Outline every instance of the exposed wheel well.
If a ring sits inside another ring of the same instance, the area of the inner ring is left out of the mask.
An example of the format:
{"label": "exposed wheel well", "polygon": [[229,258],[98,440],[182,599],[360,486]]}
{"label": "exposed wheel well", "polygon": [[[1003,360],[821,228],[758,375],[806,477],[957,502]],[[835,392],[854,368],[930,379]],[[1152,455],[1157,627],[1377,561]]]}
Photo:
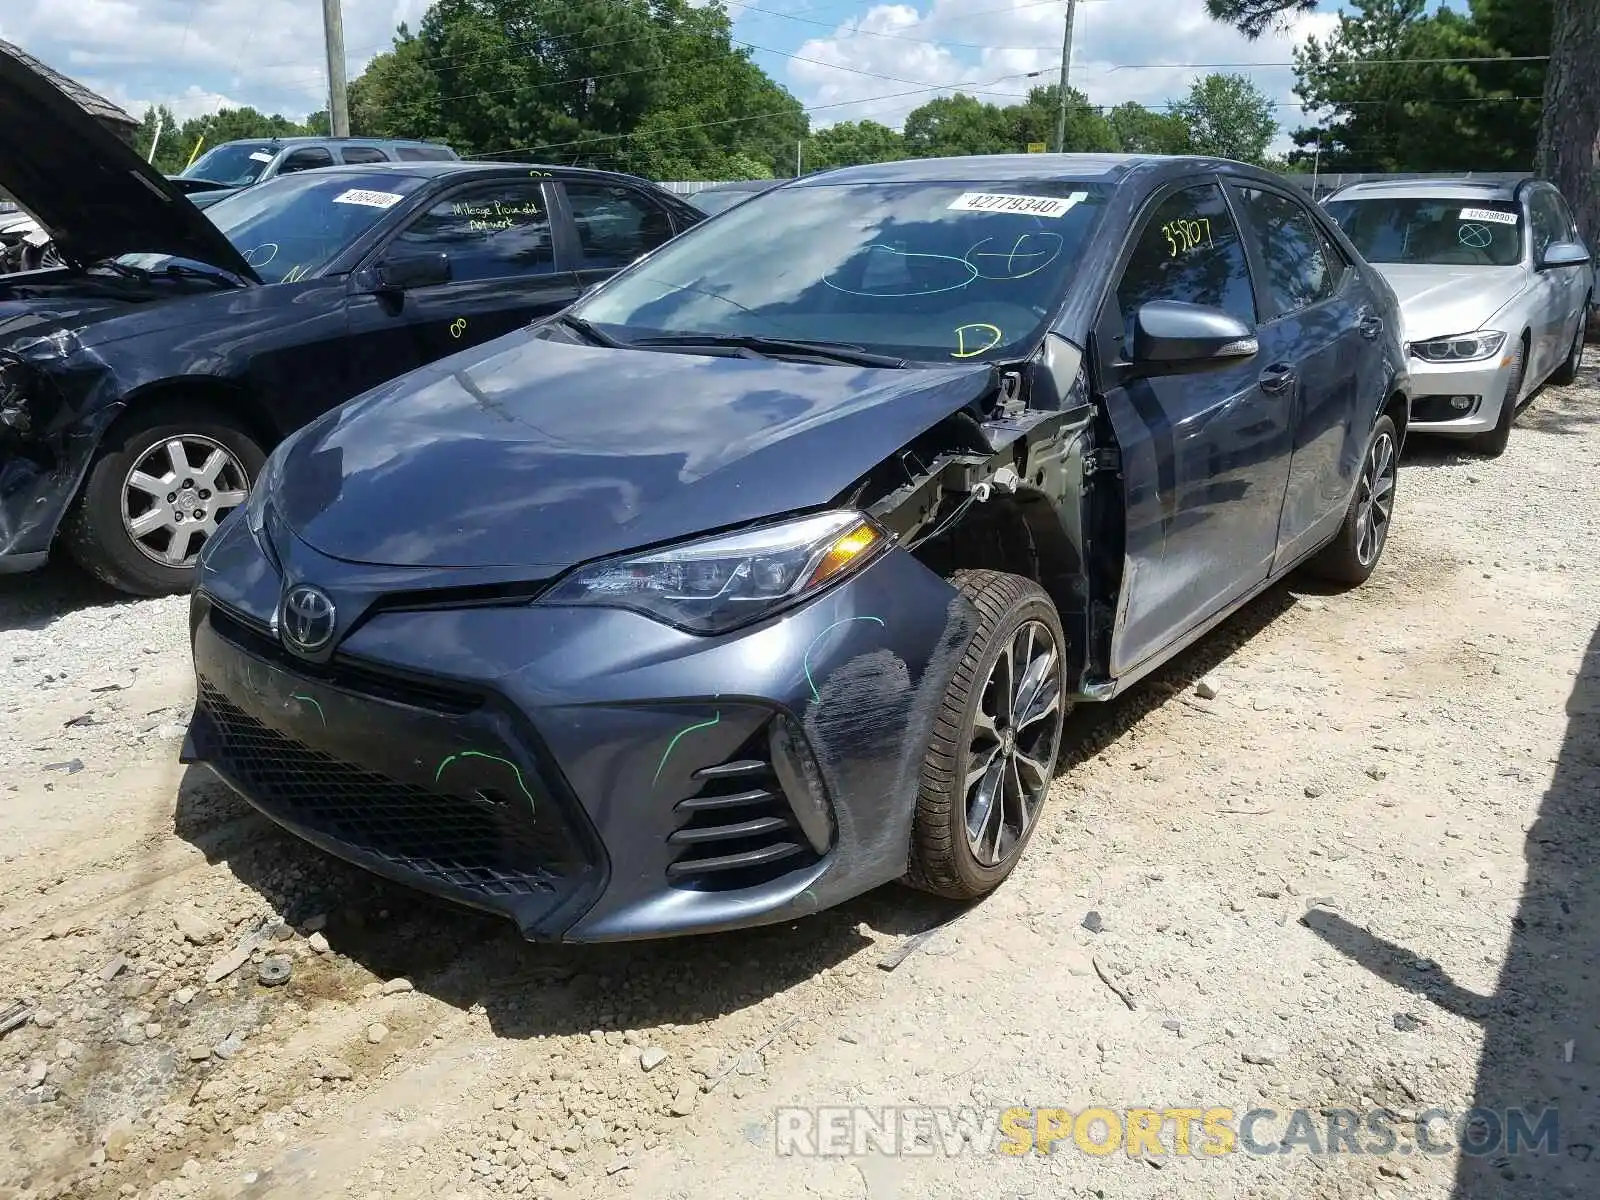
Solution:
{"label": "exposed wheel well", "polygon": [[141,387],[127,397],[123,411],[116,419],[108,431],[120,429],[141,420],[154,405],[176,401],[189,401],[215,408],[219,415],[235,417],[244,432],[268,452],[280,439],[275,423],[271,421],[266,411],[248,391],[234,384],[215,378],[179,378],[160,381]]}
{"label": "exposed wheel well", "polygon": [[1405,442],[1408,424],[1409,404],[1405,396],[1399,392],[1395,392],[1389,399],[1385,406],[1384,413],[1390,417],[1396,428],[1399,442],[1402,448]]}

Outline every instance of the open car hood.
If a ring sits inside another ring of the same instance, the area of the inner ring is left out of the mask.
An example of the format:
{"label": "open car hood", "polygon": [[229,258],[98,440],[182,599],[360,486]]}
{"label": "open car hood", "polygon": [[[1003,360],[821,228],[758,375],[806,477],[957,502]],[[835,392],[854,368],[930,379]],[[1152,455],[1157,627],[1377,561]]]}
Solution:
{"label": "open car hood", "polygon": [[256,282],[260,279],[224,235],[162,175],[52,83],[0,47],[0,185],[43,224],[65,260],[80,267],[118,254],[142,252],[178,256],[217,267]]}
{"label": "open car hood", "polygon": [[386,384],[316,420],[285,448],[270,501],[288,527],[318,551],[349,562],[426,567],[526,566],[536,578],[591,559],[829,504],[857,479],[937,422],[992,392],[996,375],[986,363],[901,370],[589,347],[512,335],[477,351],[464,352]]}

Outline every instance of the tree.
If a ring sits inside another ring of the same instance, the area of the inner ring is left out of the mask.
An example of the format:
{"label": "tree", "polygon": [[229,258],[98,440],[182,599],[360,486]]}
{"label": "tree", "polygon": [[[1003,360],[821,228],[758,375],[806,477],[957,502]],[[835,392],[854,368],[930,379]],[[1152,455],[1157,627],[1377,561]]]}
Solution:
{"label": "tree", "polygon": [[1214,73],[1194,82],[1187,99],[1173,106],[1173,115],[1187,127],[1191,152],[1252,163],[1264,161],[1267,148],[1278,132],[1272,101],[1251,81],[1242,75]]}
{"label": "tree", "polygon": [[[1591,0],[1551,0],[1549,62],[1543,94],[1537,149],[1537,171],[1556,182],[1572,205],[1582,231],[1591,245],[1600,245],[1600,200],[1595,177],[1600,164],[1600,74],[1593,69],[1600,52],[1600,7]],[[1211,16],[1234,25],[1252,39],[1291,14],[1316,10],[1318,0],[1206,0]],[[1534,27],[1541,18],[1535,12],[1545,0],[1479,0],[1472,9],[1491,35],[1501,22],[1523,21]]]}
{"label": "tree", "polygon": [[904,142],[912,157],[933,157],[1006,153],[1018,150],[1011,122],[1001,108],[962,93],[938,97],[910,112],[904,123]]}
{"label": "tree", "polygon": [[[1323,118],[1319,129],[1296,131],[1299,145],[1320,144],[1328,169],[1377,171],[1524,170],[1532,166],[1543,70],[1538,63],[1531,79],[1526,64],[1498,62],[1426,62],[1422,60],[1499,58],[1506,53],[1481,17],[1493,6],[1484,2],[1470,18],[1446,8],[1430,14],[1423,0],[1358,0],[1327,39],[1311,39],[1297,54],[1297,94]],[[1541,2],[1547,15],[1550,0],[1530,0],[1530,18]]]}
{"label": "tree", "polygon": [[904,139],[900,132],[870,120],[840,122],[817,132],[809,138],[804,148],[803,167],[808,170],[823,170],[846,166],[899,160],[909,156]]}
{"label": "tree", "polygon": [[1134,102],[1127,102],[1113,109],[1106,118],[1119,150],[1128,153],[1159,154],[1183,154],[1191,152],[1189,128],[1183,119],[1175,114],[1154,111]]}
{"label": "tree", "polygon": [[[1025,148],[1027,144],[1045,143],[1053,148],[1059,107],[1059,86],[1053,85],[1031,89],[1023,103],[1003,110],[1010,115],[1015,150]],[[1079,90],[1069,88],[1063,152],[1100,152],[1115,151],[1120,147],[1110,124]]]}

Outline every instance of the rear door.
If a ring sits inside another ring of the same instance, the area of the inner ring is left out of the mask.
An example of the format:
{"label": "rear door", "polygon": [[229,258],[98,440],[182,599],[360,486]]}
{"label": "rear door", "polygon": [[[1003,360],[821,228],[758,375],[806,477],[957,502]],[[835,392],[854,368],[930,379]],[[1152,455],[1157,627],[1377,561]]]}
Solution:
{"label": "rear door", "polygon": [[676,235],[676,226],[666,207],[633,186],[620,182],[569,179],[561,183],[576,242],[578,277],[582,288],[603,280]]}
{"label": "rear door", "polygon": [[1127,672],[1265,580],[1273,562],[1289,462],[1293,410],[1281,393],[1263,389],[1265,355],[1155,377],[1133,378],[1126,361],[1136,309],[1149,301],[1170,300],[1217,307],[1253,325],[1258,317],[1248,258],[1231,205],[1214,175],[1161,189],[1146,205],[1096,327],[1097,354],[1105,404],[1122,456],[1126,535],[1122,605],[1110,655],[1113,676]]}
{"label": "rear door", "polygon": [[1294,437],[1273,568],[1280,571],[1323,542],[1342,521],[1366,445],[1367,430],[1360,414],[1371,409],[1371,389],[1384,386],[1377,308],[1357,274],[1303,203],[1290,193],[1265,185],[1238,181],[1229,184],[1244,219],[1262,314],[1259,339],[1266,369],[1281,379],[1281,390],[1271,393],[1283,407]]}
{"label": "rear door", "polygon": [[402,294],[372,293],[353,295],[350,311],[351,368],[359,391],[459,350],[491,340],[572,303],[578,293],[577,275],[562,262],[551,213],[550,183],[533,178],[511,177],[468,184],[449,190],[411,217],[365,266],[393,259],[444,253],[450,261],[451,279],[447,283],[408,290]]}

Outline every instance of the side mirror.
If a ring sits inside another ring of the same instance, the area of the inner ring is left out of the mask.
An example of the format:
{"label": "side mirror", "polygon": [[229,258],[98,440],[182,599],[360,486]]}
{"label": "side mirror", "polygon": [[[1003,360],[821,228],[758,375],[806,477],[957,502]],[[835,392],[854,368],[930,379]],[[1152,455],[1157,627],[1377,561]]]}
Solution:
{"label": "side mirror", "polygon": [[1592,261],[1592,255],[1581,242],[1564,241],[1551,243],[1546,249],[1538,264],[1538,269],[1545,270],[1576,266],[1587,265]]}
{"label": "side mirror", "polygon": [[1131,360],[1134,365],[1159,368],[1176,366],[1197,367],[1252,357],[1260,351],[1254,328],[1243,321],[1217,308],[1174,301],[1151,301],[1136,311]]}
{"label": "side mirror", "polygon": [[373,272],[376,289],[388,291],[399,291],[447,283],[452,277],[449,254],[441,252],[434,254],[406,256],[379,261]]}

